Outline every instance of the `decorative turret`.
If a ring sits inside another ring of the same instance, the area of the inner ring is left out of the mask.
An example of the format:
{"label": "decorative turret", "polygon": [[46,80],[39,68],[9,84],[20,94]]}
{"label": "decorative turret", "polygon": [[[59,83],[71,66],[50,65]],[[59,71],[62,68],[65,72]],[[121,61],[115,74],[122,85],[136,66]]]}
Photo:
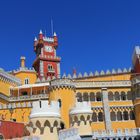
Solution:
{"label": "decorative turret", "polygon": [[61,118],[60,112],[59,103],[54,101],[50,102],[50,105],[48,101],[42,100],[44,101],[39,101],[33,102],[33,107],[30,116],[30,121],[26,128],[27,128],[28,132],[29,130],[30,136],[37,136],[42,140],[58,140],[58,131],[62,129],[64,129],[64,123],[62,122],[60,116]]}
{"label": "decorative turret", "polygon": [[72,108],[69,113],[70,115],[70,122],[71,126],[76,127],[74,128],[78,128],[80,136],[83,137],[89,137],[89,140],[92,136],[92,132],[91,123],[92,113],[91,106],[90,102],[76,102],[75,107]]}
{"label": "decorative turret", "polygon": [[49,97],[50,102],[52,100],[59,101],[60,105],[61,109],[60,107],[62,118],[64,121],[67,129],[68,127],[69,129],[69,113],[70,107],[71,109],[74,105],[76,100],[75,95],[76,94],[75,91],[75,86],[72,80],[70,79],[65,78],[63,79],[57,79],[51,80],[49,90],[50,99]]}
{"label": "decorative turret", "polygon": [[39,35],[39,39],[43,39],[43,35],[42,30],[40,30]]}
{"label": "decorative turret", "polygon": [[22,68],[25,68],[25,59],[27,59],[23,56],[22,55],[20,59],[21,61],[20,67]]}
{"label": "decorative turret", "polygon": [[54,33],[53,37],[47,37],[47,36],[43,34],[42,30],[41,29],[38,38],[35,38],[34,43],[34,50],[36,54],[36,58],[33,64],[33,66],[37,73],[38,78],[42,81],[42,79],[48,80],[54,79],[54,77],[56,78],[60,78],[60,56],[59,58],[56,54],[56,50],[58,45],[58,39],[56,33]]}

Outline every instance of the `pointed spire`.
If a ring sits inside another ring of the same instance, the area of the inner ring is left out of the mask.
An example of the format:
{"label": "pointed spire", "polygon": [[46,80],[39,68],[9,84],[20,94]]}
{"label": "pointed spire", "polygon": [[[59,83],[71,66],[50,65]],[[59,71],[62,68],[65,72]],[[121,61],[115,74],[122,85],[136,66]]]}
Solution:
{"label": "pointed spire", "polygon": [[57,36],[56,32],[54,32],[53,36]]}
{"label": "pointed spire", "polygon": [[37,41],[37,37],[35,37],[34,41]]}
{"label": "pointed spire", "polygon": [[41,29],[39,33],[39,34],[43,34]]}

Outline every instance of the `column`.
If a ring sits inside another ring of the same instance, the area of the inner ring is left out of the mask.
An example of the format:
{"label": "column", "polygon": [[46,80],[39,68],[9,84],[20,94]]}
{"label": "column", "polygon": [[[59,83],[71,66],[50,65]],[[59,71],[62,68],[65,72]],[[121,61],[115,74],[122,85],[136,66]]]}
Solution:
{"label": "column", "polygon": [[57,78],[60,78],[60,63],[58,61],[57,66]]}
{"label": "column", "polygon": [[44,91],[43,91],[45,95],[45,85],[44,87]]}
{"label": "column", "polygon": [[20,95],[19,87],[18,89],[18,99],[19,97],[19,93]]}
{"label": "column", "polygon": [[103,102],[102,100],[104,112],[105,122],[106,129],[107,131],[112,129],[111,124],[110,113],[110,109],[108,99],[108,95],[107,88],[102,88],[102,96]]}
{"label": "column", "polygon": [[32,88],[31,86],[30,96],[32,96]]}

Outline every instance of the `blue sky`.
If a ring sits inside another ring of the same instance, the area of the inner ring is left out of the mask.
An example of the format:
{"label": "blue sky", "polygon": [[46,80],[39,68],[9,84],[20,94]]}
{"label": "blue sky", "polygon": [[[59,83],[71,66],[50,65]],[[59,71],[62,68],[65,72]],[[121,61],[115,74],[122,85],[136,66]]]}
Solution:
{"label": "blue sky", "polygon": [[132,53],[135,45],[140,45],[140,0],[68,0],[9,0],[5,0],[0,2],[0,47],[1,51],[0,56],[0,66],[6,70],[18,69],[20,61],[19,59],[21,55],[26,57],[26,65],[30,68],[35,57],[33,50],[33,43],[34,37],[38,35],[39,29],[46,30],[47,37],[51,35],[51,27],[50,22],[52,17],[54,24],[54,29],[58,35],[59,41],[59,46],[57,54],[62,57],[61,68],[61,72],[71,73],[74,66],[77,70],[77,72],[88,72],[98,70],[105,70],[115,68],[129,68],[132,64]]}

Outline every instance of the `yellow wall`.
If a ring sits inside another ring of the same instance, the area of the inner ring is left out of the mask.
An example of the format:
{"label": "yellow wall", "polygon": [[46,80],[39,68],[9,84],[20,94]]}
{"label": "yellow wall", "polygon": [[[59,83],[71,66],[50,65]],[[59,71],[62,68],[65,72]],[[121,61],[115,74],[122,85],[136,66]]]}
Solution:
{"label": "yellow wall", "polygon": [[110,81],[123,80],[130,80],[131,74],[129,73],[127,74],[123,74],[109,75],[97,76],[86,78],[82,78],[75,81]]}
{"label": "yellow wall", "polygon": [[10,92],[10,87],[15,85],[12,84],[12,83],[2,80],[0,80],[0,92],[7,96],[11,95],[10,94],[10,93],[9,90]]}
{"label": "yellow wall", "polygon": [[56,100],[61,99],[62,101],[61,113],[62,119],[64,122],[67,128],[69,128],[69,110],[74,106],[75,102],[75,93],[73,89],[69,88],[56,88],[58,89],[54,89],[50,91],[50,100]]}
{"label": "yellow wall", "polygon": [[21,72],[23,71],[13,74],[16,76],[16,77],[21,79],[22,83],[22,84],[26,84],[24,82],[26,77],[27,78],[29,79],[29,84],[34,84],[36,81],[37,77],[35,72]]}
{"label": "yellow wall", "polygon": [[6,109],[0,110],[0,117],[3,121],[4,120],[8,121],[12,119],[16,119],[16,123],[17,122],[27,123],[29,121],[29,117],[31,109],[32,108],[17,108],[12,111],[14,112],[10,112],[9,109]]}

